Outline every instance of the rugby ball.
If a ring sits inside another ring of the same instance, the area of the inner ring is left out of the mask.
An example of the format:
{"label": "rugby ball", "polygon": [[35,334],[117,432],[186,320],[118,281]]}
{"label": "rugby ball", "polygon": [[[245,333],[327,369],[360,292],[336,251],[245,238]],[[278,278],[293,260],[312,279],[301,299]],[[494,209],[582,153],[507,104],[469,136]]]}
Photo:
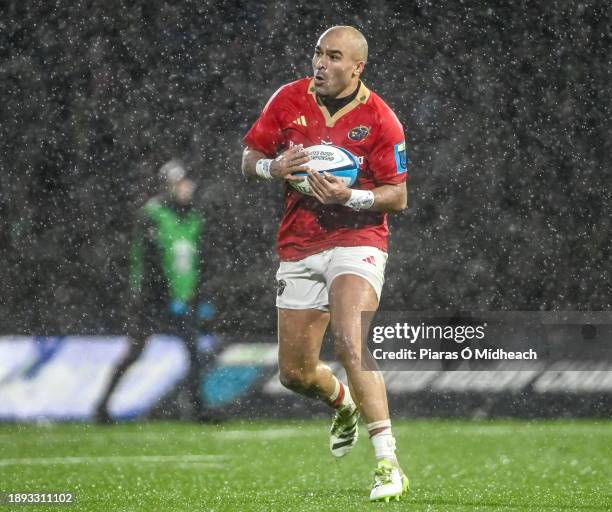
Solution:
{"label": "rugby ball", "polygon": [[[354,155],[345,149],[338,146],[330,145],[316,145],[304,148],[311,160],[304,165],[319,173],[326,172],[341,179],[350,187],[356,182],[359,171],[359,161]],[[299,192],[306,195],[312,195],[306,172],[297,172],[292,174],[303,179],[289,181],[290,185]]]}

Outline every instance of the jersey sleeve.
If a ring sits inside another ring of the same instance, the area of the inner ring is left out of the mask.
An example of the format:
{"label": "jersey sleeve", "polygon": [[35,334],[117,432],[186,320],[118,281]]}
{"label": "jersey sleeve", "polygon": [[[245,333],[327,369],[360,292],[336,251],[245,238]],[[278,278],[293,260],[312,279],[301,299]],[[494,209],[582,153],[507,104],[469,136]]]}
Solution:
{"label": "jersey sleeve", "polygon": [[380,113],[380,118],[379,135],[375,144],[369,157],[369,166],[374,178],[375,182],[380,185],[385,184],[398,184],[406,181],[408,174],[408,161],[406,151],[405,135],[401,124],[393,112],[389,109]]}
{"label": "jersey sleeve", "polygon": [[275,157],[278,149],[281,145],[283,141],[283,135],[281,122],[283,109],[283,87],[280,87],[269,100],[258,118],[247,133],[243,140],[246,145],[251,148],[262,153],[271,158]]}

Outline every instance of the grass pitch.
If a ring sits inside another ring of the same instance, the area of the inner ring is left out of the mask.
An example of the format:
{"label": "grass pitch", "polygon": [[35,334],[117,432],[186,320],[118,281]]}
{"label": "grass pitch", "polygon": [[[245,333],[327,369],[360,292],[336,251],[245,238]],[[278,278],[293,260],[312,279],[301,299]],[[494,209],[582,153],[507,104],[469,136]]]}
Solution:
{"label": "grass pitch", "polygon": [[228,423],[218,427],[179,423],[134,423],[107,427],[76,424],[40,425],[0,425],[0,491],[39,492],[75,492],[76,505],[0,505],[1,510],[157,511],[310,511],[401,510],[419,511],[518,510],[545,511],[612,510],[612,421],[394,421],[401,462],[410,479],[411,495],[400,503],[368,503],[368,497],[374,465],[372,449],[364,431],[356,449],[344,459],[336,460],[328,453],[327,423],[312,421]]}

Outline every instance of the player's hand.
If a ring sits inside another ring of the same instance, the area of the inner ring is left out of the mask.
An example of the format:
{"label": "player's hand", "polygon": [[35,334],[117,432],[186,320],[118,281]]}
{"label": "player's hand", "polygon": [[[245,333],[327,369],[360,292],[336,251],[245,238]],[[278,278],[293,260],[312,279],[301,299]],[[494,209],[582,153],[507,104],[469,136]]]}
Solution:
{"label": "player's hand", "polygon": [[275,178],[283,179],[291,181],[299,180],[303,178],[293,176],[292,173],[299,172],[306,172],[308,168],[304,166],[310,159],[308,155],[301,144],[287,150],[274,160],[272,162],[270,168],[270,174]]}
{"label": "player's hand", "polygon": [[326,172],[322,174],[308,169],[308,179],[311,190],[315,198],[319,200],[323,204],[344,204],[351,196],[351,192],[344,181]]}

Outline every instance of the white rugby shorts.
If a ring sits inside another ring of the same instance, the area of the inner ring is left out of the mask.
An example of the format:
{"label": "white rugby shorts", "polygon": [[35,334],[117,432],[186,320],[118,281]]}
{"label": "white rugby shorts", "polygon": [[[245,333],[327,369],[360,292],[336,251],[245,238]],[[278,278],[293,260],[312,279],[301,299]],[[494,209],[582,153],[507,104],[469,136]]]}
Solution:
{"label": "white rugby shorts", "polygon": [[376,248],[367,246],[335,247],[296,261],[282,261],[276,275],[277,283],[277,293],[276,304],[277,308],[296,309],[318,309],[327,311],[329,303],[328,296],[328,291],[333,280],[338,276],[346,274],[353,274],[364,278],[371,284],[375,291],[379,302],[384,282],[384,272],[388,254]]}

